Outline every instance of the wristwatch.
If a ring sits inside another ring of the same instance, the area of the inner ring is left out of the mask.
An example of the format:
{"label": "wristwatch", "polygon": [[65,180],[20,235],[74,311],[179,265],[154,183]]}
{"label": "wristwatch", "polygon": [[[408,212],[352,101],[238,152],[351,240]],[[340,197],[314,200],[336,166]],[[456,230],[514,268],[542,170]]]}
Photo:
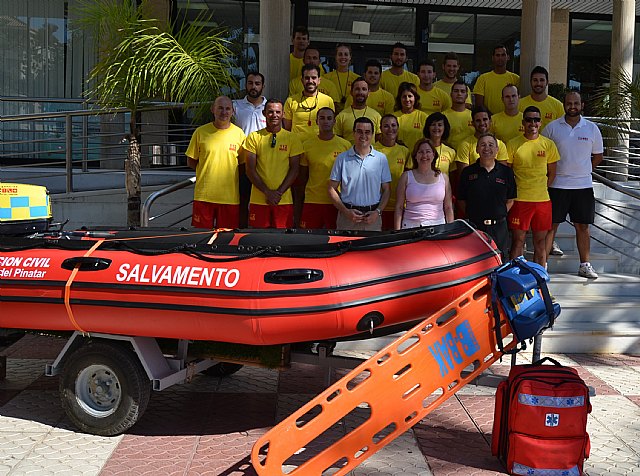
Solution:
{"label": "wristwatch", "polygon": [[378,208],[376,208],[376,210],[379,216],[383,215],[382,214],[382,211]]}

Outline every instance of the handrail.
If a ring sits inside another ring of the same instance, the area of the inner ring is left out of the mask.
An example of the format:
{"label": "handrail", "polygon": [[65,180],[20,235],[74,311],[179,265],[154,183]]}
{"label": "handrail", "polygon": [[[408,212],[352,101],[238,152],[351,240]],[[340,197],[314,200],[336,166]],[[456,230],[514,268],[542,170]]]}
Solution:
{"label": "handrail", "polygon": [[607,186],[621,193],[631,197],[635,199],[640,199],[640,193],[637,193],[629,189],[630,188],[619,186],[620,182],[615,182],[608,179],[593,171],[592,173],[593,178]]}
{"label": "handrail", "polygon": [[141,227],[148,227],[151,220],[150,213],[150,208],[157,199],[173,192],[195,184],[196,180],[195,176],[189,179],[176,183],[150,194],[144,202],[141,211]]}

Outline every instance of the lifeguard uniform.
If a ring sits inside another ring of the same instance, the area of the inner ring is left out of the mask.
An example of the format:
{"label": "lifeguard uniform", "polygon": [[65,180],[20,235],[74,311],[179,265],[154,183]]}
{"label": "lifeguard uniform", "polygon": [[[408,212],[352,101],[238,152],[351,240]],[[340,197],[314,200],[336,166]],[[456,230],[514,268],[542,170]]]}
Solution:
{"label": "lifeguard uniform", "polygon": [[[268,188],[272,190],[276,190],[281,185],[289,171],[289,158],[303,154],[302,144],[296,134],[283,129],[276,133],[275,145],[272,146],[273,134],[265,129],[251,133],[246,139],[244,147],[247,151],[256,155],[256,171]],[[252,186],[249,209],[249,223],[252,228],[284,228],[293,226],[293,202],[290,188],[284,192],[278,205],[268,205],[265,194],[256,187]]]}
{"label": "lifeguard uniform", "polygon": [[406,82],[414,84],[418,88],[420,81],[418,76],[406,70],[403,70],[402,74],[398,75],[393,74],[389,69],[382,72],[381,77],[380,86],[391,94],[394,98],[397,96],[399,87],[402,82]]}
{"label": "lifeguard uniform", "polygon": [[352,71],[341,72],[334,70],[322,76],[333,83],[337,92],[337,99],[333,98],[336,104],[340,104],[340,108],[344,108],[347,101],[351,94],[351,89],[352,83],[361,76]]}
{"label": "lifeguard uniform", "polygon": [[448,119],[450,126],[450,133],[446,142],[448,145],[456,150],[463,141],[470,136],[474,135],[475,131],[470,110],[466,109],[462,112],[454,111],[453,109],[449,109],[443,112],[443,113]]}
{"label": "lifeguard uniform", "polygon": [[[395,98],[387,91],[381,88],[376,91],[369,91],[368,97],[366,102],[367,106],[373,108],[382,116],[386,114],[391,114],[394,112],[395,102]],[[353,101],[353,97],[350,94],[345,105],[345,109],[352,105]]]}
{"label": "lifeguard uniform", "polygon": [[402,111],[396,111],[394,114],[398,119],[399,126],[398,131],[398,140],[402,142],[407,147],[411,153],[416,142],[423,137],[423,130],[427,118],[427,114],[420,110],[415,110],[408,114],[402,113]]}
{"label": "lifeguard uniform", "polygon": [[541,118],[540,132],[551,122],[565,115],[563,103],[551,96],[547,96],[543,101],[536,101],[530,96],[520,99],[519,106],[520,113],[530,106],[535,106],[540,110]]}
{"label": "lifeguard uniform", "polygon": [[[448,83],[442,80],[439,80],[434,83],[434,86],[440,89],[441,89],[450,97],[453,84],[454,83]],[[467,96],[466,103],[468,104],[472,104],[471,93],[471,91],[467,85]]]}
{"label": "lifeguard uniform", "polygon": [[306,229],[336,229],[337,210],[328,194],[328,183],[332,167],[338,155],[350,149],[351,145],[347,140],[335,135],[329,140],[322,140],[317,136],[309,138],[303,142],[304,153],[301,158],[300,165],[308,168],[308,179],[305,189],[305,196],[300,226]]}
{"label": "lifeguard uniform", "polygon": [[[464,164],[467,166],[475,163],[479,156],[476,149],[478,140],[475,135],[468,138],[461,144],[457,150],[456,161]],[[497,141],[498,145],[498,151],[496,159],[498,161],[506,162],[508,159],[508,155],[507,148],[504,142],[498,139]]]}
{"label": "lifeguard uniform", "polygon": [[[325,76],[321,76],[317,89],[320,92],[332,98],[335,103],[339,102],[340,98],[338,91],[333,82],[327,80]],[[289,86],[289,96],[298,96],[302,95],[303,90],[303,86],[302,82],[300,78],[295,78],[290,81]]]}
{"label": "lifeguard uniform", "polygon": [[316,121],[318,110],[324,107],[328,107],[335,111],[334,102],[332,98],[318,91],[315,96],[307,97],[302,94],[288,97],[285,103],[284,110],[284,118],[293,122],[291,131],[297,134],[301,142],[308,138],[318,134],[318,127]]}
{"label": "lifeguard uniform", "polygon": [[295,57],[293,53],[290,53],[290,77],[289,75],[290,80],[301,77],[302,68],[304,65],[304,59]]}
{"label": "lifeguard uniform", "polygon": [[520,80],[519,75],[509,71],[502,74],[498,74],[492,71],[479,75],[474,88],[473,93],[484,97],[484,106],[494,114],[504,111],[504,104],[502,101],[502,89],[509,84],[519,86]]}
{"label": "lifeguard uniform", "polygon": [[519,112],[513,116],[509,116],[504,111],[499,113],[492,115],[491,120],[492,124],[491,131],[495,134],[496,138],[502,141],[506,144],[512,139],[516,137],[524,134],[524,127],[522,123],[523,117],[522,112]]}
{"label": "lifeguard uniform", "polygon": [[434,86],[429,92],[418,87],[417,91],[420,97],[420,109],[428,115],[435,112],[441,112],[451,108],[451,97],[441,89]]}
{"label": "lifeguard uniform", "polygon": [[239,176],[238,165],[244,162],[243,156],[239,154],[245,139],[245,133],[233,123],[227,129],[218,129],[212,122],[196,128],[192,136],[185,156],[197,161],[192,218],[192,226],[200,228],[238,228],[240,198],[239,193]]}
{"label": "lifeguard uniform", "polygon": [[457,167],[455,163],[456,159],[456,151],[452,148],[443,143],[441,143],[439,147],[434,147],[438,154],[438,158],[436,162],[436,167],[442,172],[448,175],[453,171],[455,171]]}
{"label": "lifeguard uniform", "polygon": [[386,207],[382,212],[382,230],[393,230],[396,198],[398,182],[402,174],[411,162],[411,157],[408,148],[399,144],[389,147],[385,146],[379,142],[374,143],[374,149],[382,153],[386,156],[388,162],[391,175],[390,193],[390,197]]}
{"label": "lifeguard uniform", "polygon": [[349,141],[353,146],[354,142],[353,128],[356,119],[362,117],[367,117],[374,123],[374,134],[380,134],[380,127],[381,115],[374,109],[368,106],[363,109],[354,109],[350,106],[339,113],[336,117],[336,122],[334,128],[334,133],[339,136]]}

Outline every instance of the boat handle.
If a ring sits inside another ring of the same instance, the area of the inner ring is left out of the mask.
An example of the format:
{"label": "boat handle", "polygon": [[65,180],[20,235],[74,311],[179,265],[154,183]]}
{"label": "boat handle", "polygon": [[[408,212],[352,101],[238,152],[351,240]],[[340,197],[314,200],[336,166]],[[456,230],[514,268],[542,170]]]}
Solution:
{"label": "boat handle", "polygon": [[68,258],[63,261],[61,265],[62,269],[72,270],[77,267],[79,271],[98,271],[106,269],[111,265],[112,260],[104,258],[92,257],[75,257],[71,258]]}
{"label": "boat handle", "polygon": [[300,284],[318,281],[323,279],[323,271],[315,269],[285,269],[283,270],[273,271],[265,273],[264,279],[266,283],[281,284]]}

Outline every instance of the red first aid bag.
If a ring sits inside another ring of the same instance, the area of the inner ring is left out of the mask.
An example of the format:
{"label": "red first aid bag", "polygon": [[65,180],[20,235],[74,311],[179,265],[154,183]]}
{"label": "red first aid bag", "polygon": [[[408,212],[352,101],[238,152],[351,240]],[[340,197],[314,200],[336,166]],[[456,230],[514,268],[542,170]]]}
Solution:
{"label": "red first aid bag", "polygon": [[[502,381],[497,390],[492,437],[492,453],[503,461],[511,475],[582,476],[584,460],[589,457],[590,441],[586,428],[588,415],[591,411],[588,387],[573,368],[562,366],[556,361],[547,357],[533,364],[512,366],[508,380]],[[541,365],[548,360],[555,365]]]}

